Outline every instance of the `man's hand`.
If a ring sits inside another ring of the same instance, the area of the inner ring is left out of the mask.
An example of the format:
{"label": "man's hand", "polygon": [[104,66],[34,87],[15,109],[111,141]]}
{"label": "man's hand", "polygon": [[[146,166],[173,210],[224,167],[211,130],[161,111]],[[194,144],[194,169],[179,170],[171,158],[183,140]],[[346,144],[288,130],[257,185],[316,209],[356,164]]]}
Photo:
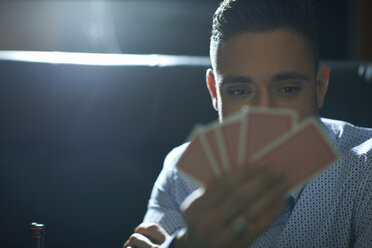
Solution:
{"label": "man's hand", "polygon": [[237,171],[225,177],[218,179],[204,190],[196,192],[186,199],[183,205],[184,216],[186,223],[185,233],[179,234],[174,243],[176,247],[190,247],[194,248],[203,247],[211,247],[216,248],[221,247],[246,247],[254,241],[262,232],[266,230],[285,204],[284,195],[288,189],[281,174],[270,172],[260,166],[250,166]]}
{"label": "man's hand", "polygon": [[134,231],[135,233],[131,235],[129,239],[125,243],[122,248],[150,248],[157,247],[163,243],[169,235],[168,236],[167,232],[158,225],[153,223],[143,223],[136,227]]}

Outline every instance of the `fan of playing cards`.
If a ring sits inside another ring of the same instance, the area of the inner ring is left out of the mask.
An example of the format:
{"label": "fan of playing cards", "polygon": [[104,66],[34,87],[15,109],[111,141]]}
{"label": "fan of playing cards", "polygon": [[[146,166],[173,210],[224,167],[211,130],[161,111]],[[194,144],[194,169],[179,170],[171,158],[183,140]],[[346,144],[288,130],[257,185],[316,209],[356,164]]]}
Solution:
{"label": "fan of playing cards", "polygon": [[221,123],[217,122],[204,126],[199,126],[194,129],[191,136],[191,142],[177,163],[177,167],[201,185],[205,186],[216,178],[224,175],[242,166],[248,166],[254,162],[258,162],[270,168],[275,168],[282,171],[291,189],[302,184],[338,160],[338,154],[323,133],[318,121],[314,116],[298,124],[296,113],[290,110],[261,108],[248,108],[236,114],[227,118]]}

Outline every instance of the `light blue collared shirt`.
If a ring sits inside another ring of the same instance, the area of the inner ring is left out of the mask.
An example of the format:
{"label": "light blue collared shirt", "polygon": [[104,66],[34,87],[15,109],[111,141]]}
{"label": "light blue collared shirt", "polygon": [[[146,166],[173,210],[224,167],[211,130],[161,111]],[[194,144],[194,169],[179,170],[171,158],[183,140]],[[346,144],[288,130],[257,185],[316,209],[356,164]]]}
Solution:
{"label": "light blue collared shirt", "polygon": [[[357,127],[345,122],[321,118],[322,122],[329,138],[341,156],[341,160],[307,183],[302,189],[292,192],[288,200],[288,204],[266,232],[258,238],[251,247],[335,247],[339,248],[346,247],[372,247],[372,129]],[[180,207],[185,198],[200,187],[189,178],[177,170],[176,163],[188,144],[185,144],[172,150],[165,159],[164,166],[154,186],[148,206],[148,210],[144,218],[144,222],[156,222],[170,234],[174,234],[185,226]]]}

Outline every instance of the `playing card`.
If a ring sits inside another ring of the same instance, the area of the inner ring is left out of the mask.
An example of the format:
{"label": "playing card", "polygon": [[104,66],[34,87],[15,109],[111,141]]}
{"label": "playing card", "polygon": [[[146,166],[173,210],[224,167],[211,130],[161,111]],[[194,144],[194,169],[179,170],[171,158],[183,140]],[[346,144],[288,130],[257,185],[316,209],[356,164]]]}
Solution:
{"label": "playing card", "polygon": [[337,161],[338,157],[338,153],[334,149],[324,134],[315,118],[310,118],[279,138],[250,158],[252,162],[259,162],[268,167],[282,171],[291,189],[293,189],[326,168],[329,165]]}
{"label": "playing card", "polygon": [[239,143],[243,146],[238,155],[238,163],[241,165],[248,164],[251,156],[256,153],[282,135],[291,130],[297,121],[297,116],[295,112],[290,110],[282,109],[254,108],[250,107],[246,112],[245,117],[246,124],[244,129],[242,129],[240,136],[244,140]]}
{"label": "playing card", "polygon": [[213,156],[217,167],[218,167],[220,174],[225,175],[228,171],[227,164],[225,160],[223,161],[220,150],[224,149],[221,145],[221,140],[218,139],[216,135],[216,129],[219,124],[220,123],[215,123],[204,129],[204,135],[206,142],[207,142],[210,149],[205,152],[209,152],[212,154],[209,156]]}
{"label": "playing card", "polygon": [[215,158],[211,155],[212,153],[205,136],[203,128],[199,127],[193,131],[193,136],[189,145],[181,156],[178,162],[177,161],[177,166],[181,171],[189,176],[193,179],[200,184],[205,186],[215,178],[221,175],[221,173],[218,168]]}
{"label": "playing card", "polygon": [[238,157],[239,149],[242,149],[243,147],[241,143],[243,141],[240,137],[241,129],[245,127],[245,123],[244,114],[240,112],[224,119],[223,123],[216,127],[216,135],[224,168],[228,171],[232,170],[238,167]]}

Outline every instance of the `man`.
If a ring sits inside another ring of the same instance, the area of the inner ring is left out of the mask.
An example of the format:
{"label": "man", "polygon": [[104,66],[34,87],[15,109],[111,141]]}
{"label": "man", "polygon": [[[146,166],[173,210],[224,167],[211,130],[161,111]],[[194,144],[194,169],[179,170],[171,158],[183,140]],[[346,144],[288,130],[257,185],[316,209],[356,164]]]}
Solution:
{"label": "man", "polygon": [[[124,247],[192,247],[297,247],[372,247],[372,129],[363,129],[344,122],[325,119],[320,120],[327,134],[341,155],[341,160],[305,185],[285,197],[287,189],[280,172],[267,171],[258,165],[252,165],[217,180],[203,190],[191,182],[189,178],[179,173],[175,165],[187,144],[174,149],[166,158],[163,169],[154,187],[144,221],[126,243]],[[218,112],[220,119],[240,110],[242,106],[254,106],[293,109],[298,113],[300,120],[317,115],[317,111],[322,105],[327,90],[330,68],[326,65],[318,66],[318,53],[316,33],[310,0],[224,0],[214,15],[210,51],[212,66],[207,72],[206,81],[212,100],[213,106]]]}

